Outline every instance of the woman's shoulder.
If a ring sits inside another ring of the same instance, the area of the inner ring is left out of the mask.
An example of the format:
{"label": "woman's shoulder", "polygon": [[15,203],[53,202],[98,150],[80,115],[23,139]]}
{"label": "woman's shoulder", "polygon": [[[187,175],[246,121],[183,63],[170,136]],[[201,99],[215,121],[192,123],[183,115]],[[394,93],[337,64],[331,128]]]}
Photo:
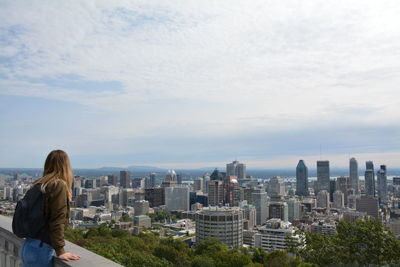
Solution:
{"label": "woman's shoulder", "polygon": [[46,193],[53,194],[58,194],[62,192],[67,190],[67,186],[65,182],[59,179],[54,179],[56,180],[50,181],[48,182],[46,186]]}

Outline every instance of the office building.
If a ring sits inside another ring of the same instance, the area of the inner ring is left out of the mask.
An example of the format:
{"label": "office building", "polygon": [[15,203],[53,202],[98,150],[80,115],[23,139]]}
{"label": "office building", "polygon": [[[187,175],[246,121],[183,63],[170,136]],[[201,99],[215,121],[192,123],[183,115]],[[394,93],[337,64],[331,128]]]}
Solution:
{"label": "office building", "polygon": [[294,220],[299,220],[301,215],[301,204],[299,200],[294,198],[287,200],[288,212],[288,221],[291,222],[296,221]]}
{"label": "office building", "polygon": [[149,177],[150,179],[150,188],[155,188],[156,186],[156,173],[152,172],[154,173],[150,173]]}
{"label": "office building", "polygon": [[274,218],[279,219],[285,222],[289,221],[288,220],[288,207],[287,203],[283,202],[269,202],[268,205],[268,219],[272,219]]}
{"label": "office building", "polygon": [[131,175],[130,171],[129,171],[123,170],[125,171],[120,171],[120,186],[124,188],[131,188]]}
{"label": "office building", "polygon": [[226,175],[229,176],[237,176],[238,179],[245,179],[246,177],[246,165],[237,161],[233,161],[233,162],[226,165]]}
{"label": "office building", "polygon": [[296,192],[295,194],[299,196],[307,196],[309,195],[308,188],[308,169],[303,160],[300,160],[296,168]]}
{"label": "office building", "polygon": [[349,162],[349,178],[350,180],[349,187],[354,189],[355,190],[355,194],[359,194],[359,179],[358,164],[357,160],[355,158],[351,158]]}
{"label": "office building", "polygon": [[196,212],[195,218],[196,226],[196,243],[206,240],[210,238],[215,238],[229,247],[234,248],[240,248],[243,244],[243,211],[238,207],[209,207]]}
{"label": "office building", "polygon": [[360,196],[362,197],[356,199],[356,210],[360,212],[366,212],[367,214],[368,215],[375,218],[378,218],[379,214],[379,210],[378,199],[374,197],[370,196]]}
{"label": "office building", "polygon": [[210,177],[208,173],[207,173],[203,175],[203,193],[207,194],[208,192],[208,184],[210,180]]}
{"label": "office building", "polygon": [[374,166],[372,161],[368,161],[366,162],[365,181],[365,194],[368,196],[375,197],[375,179]]}
{"label": "office building", "polygon": [[145,180],[147,179],[143,178],[134,178],[132,181],[132,188],[139,189],[144,189],[145,187]]}
{"label": "office building", "polygon": [[149,211],[149,202],[145,200],[141,200],[139,201],[135,201],[133,205],[134,209],[134,212],[135,216],[144,215],[146,215]]}
{"label": "office building", "polygon": [[283,221],[279,219],[271,219],[267,221],[265,226],[259,228],[259,233],[254,234],[254,241],[255,247],[261,248],[265,251],[288,250],[290,246],[289,242],[291,237],[292,240],[299,240],[299,237],[295,233],[295,229],[290,222]]}
{"label": "office building", "polygon": [[267,197],[267,193],[262,189],[255,189],[252,194],[252,203],[256,208],[256,224],[258,225],[262,225],[266,222],[268,214],[267,203],[268,199]]}
{"label": "office building", "polygon": [[118,182],[118,180],[117,175],[109,175],[107,176],[108,180],[108,184],[110,185],[117,186]]}
{"label": "office building", "polygon": [[348,177],[345,177],[341,176],[343,177],[338,177],[336,181],[336,190],[334,191],[338,190],[342,192],[344,196],[344,205],[347,206],[348,198],[349,179]]}
{"label": "office building", "polygon": [[197,191],[203,191],[203,178],[199,178],[201,177],[197,178],[194,181],[194,190]]}
{"label": "office building", "polygon": [[330,181],[330,172],[329,161],[317,161],[317,192],[320,190],[325,190],[329,191]]}
{"label": "office building", "polygon": [[150,208],[151,207],[156,207],[160,206],[165,205],[165,192],[164,188],[159,187],[157,188],[145,189],[145,200],[149,201]]}
{"label": "office building", "polygon": [[379,203],[382,205],[387,205],[388,203],[388,199],[387,180],[387,174],[386,165],[381,165],[380,168],[381,169],[377,171],[377,177],[378,191],[378,195]]}
{"label": "office building", "polygon": [[208,204],[211,206],[216,206],[224,203],[224,182],[219,180],[210,180],[208,184]]}
{"label": "office building", "polygon": [[165,188],[168,187],[173,187],[179,184],[178,183],[176,172],[173,170],[168,170],[166,173],[165,177],[161,185],[161,187]]}
{"label": "office building", "polygon": [[166,187],[165,190],[165,200],[166,210],[171,211],[188,211],[190,207],[190,191],[188,187],[180,186],[176,186],[174,187]]}
{"label": "office building", "polygon": [[330,204],[329,198],[329,194],[327,190],[322,190],[318,192],[317,197],[317,207],[320,208],[329,208],[329,202]]}
{"label": "office building", "polygon": [[247,205],[249,204],[241,206],[241,208],[243,212],[243,216],[245,228],[246,230],[250,230],[254,228],[256,225],[256,217],[257,219],[256,213],[256,209],[254,205]]}
{"label": "office building", "polygon": [[271,197],[281,197],[286,195],[285,189],[285,185],[284,181],[281,177],[277,176],[271,178],[268,185],[268,195]]}
{"label": "office building", "polygon": [[337,209],[341,209],[344,208],[344,194],[339,190],[338,190],[334,192],[333,197],[333,207]]}

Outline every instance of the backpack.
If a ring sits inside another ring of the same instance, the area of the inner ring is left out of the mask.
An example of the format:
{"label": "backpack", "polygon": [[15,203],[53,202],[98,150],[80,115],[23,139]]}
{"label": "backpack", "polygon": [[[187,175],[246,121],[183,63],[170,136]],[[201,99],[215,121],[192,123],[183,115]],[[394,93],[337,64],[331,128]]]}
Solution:
{"label": "backpack", "polygon": [[37,184],[28,190],[23,198],[17,202],[14,215],[13,217],[12,226],[13,233],[17,236],[21,238],[37,238],[46,225],[46,221],[44,211],[44,195],[41,191],[41,184]]}

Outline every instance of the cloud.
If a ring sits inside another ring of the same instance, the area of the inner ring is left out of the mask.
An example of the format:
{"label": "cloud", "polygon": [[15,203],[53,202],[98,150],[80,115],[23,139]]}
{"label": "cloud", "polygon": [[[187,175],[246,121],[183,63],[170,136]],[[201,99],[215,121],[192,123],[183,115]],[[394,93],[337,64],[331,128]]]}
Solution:
{"label": "cloud", "polygon": [[[76,109],[74,120],[70,120],[68,115],[59,115],[60,120],[66,117],[66,128],[79,128],[79,133],[60,139],[52,134],[45,134],[42,146],[49,140],[58,140],[77,153],[100,151],[103,143],[112,155],[130,155],[126,149],[134,143],[134,149],[142,152],[160,141],[178,150],[178,154],[188,151],[208,151],[200,157],[192,156],[192,161],[208,162],[207,156],[216,146],[229,147],[229,142],[236,140],[237,154],[263,156],[249,148],[241,136],[256,139],[259,134],[288,146],[297,147],[297,138],[307,139],[310,132],[326,134],[326,129],[339,131],[332,146],[348,142],[341,129],[352,129],[354,135],[367,144],[375,141],[364,136],[364,129],[376,129],[382,138],[387,134],[378,129],[388,129],[399,121],[400,43],[399,20],[400,4],[393,1],[316,1],[305,3],[301,1],[231,1],[227,2],[197,1],[89,1],[81,2],[17,2],[7,1],[0,3],[0,95],[46,99],[55,103],[67,102]],[[9,137],[10,149],[17,147],[21,140]],[[32,142],[26,134],[24,143],[27,147]],[[275,156],[281,155],[279,147],[273,147]],[[53,111],[42,106],[44,116]],[[389,145],[398,146],[391,136]],[[309,151],[311,143],[301,149]],[[8,126],[11,131],[17,126]],[[291,133],[298,133],[290,139]]]}

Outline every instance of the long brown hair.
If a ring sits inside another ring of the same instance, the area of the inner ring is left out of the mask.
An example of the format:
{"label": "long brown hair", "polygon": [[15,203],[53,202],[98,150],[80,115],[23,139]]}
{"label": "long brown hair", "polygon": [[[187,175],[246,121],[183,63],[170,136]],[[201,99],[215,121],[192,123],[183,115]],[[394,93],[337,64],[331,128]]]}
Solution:
{"label": "long brown hair", "polygon": [[38,183],[41,183],[41,191],[45,194],[47,185],[51,182],[60,182],[64,183],[67,187],[68,197],[69,202],[72,197],[72,191],[73,175],[71,166],[69,158],[66,152],[59,150],[54,150],[49,153],[46,159],[43,173],[43,177],[34,182],[32,186]]}

